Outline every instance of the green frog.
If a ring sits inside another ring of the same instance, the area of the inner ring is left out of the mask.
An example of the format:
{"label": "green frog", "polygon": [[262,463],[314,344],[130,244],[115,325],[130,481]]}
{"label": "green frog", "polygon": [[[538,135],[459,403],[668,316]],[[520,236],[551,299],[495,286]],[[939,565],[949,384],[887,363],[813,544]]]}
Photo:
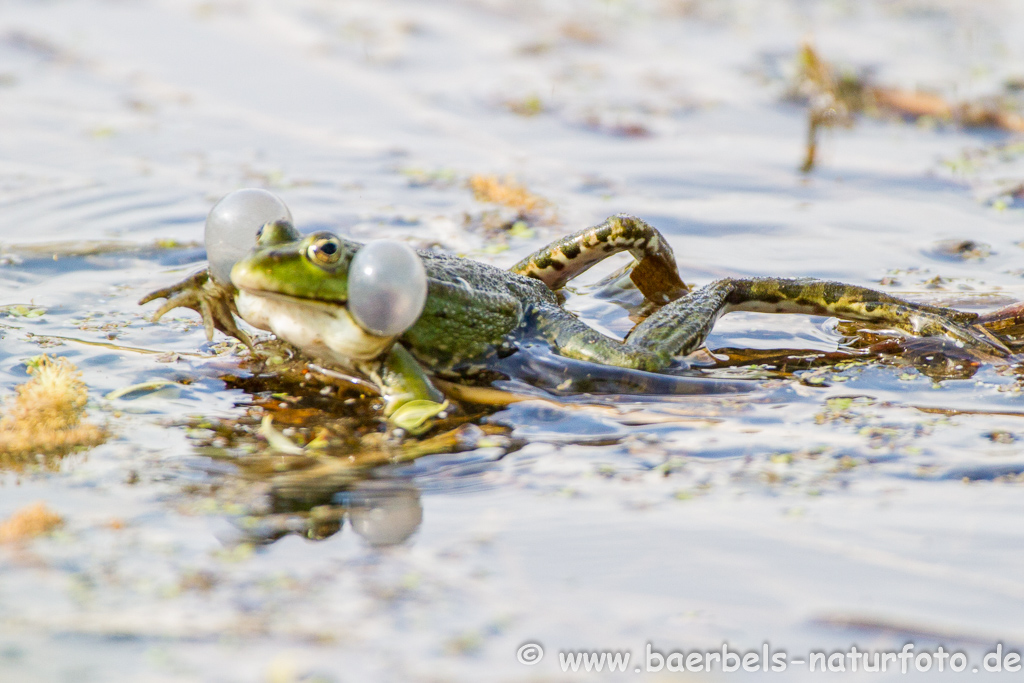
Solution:
{"label": "green frog", "polygon": [[[230,283],[219,282],[205,270],[178,284],[149,294],[140,303],[166,297],[154,320],[180,305],[201,312],[209,337],[216,328],[249,344],[248,336],[236,324],[235,315],[258,329],[270,331],[315,359],[370,379],[382,389],[389,413],[412,399],[444,400],[431,378],[471,382],[486,382],[490,366],[517,353],[524,343],[545,343],[558,357],[640,371],[662,373],[702,345],[720,315],[733,311],[826,315],[895,328],[912,335],[941,335],[988,356],[1007,356],[1008,348],[979,324],[977,314],[910,302],[869,288],[808,278],[725,278],[693,290],[681,280],[671,246],[655,228],[636,217],[616,214],[599,225],[571,234],[528,256],[508,270],[432,251],[417,252],[426,272],[427,291],[421,314],[401,333],[379,334],[366,330],[351,313],[349,303],[349,267],[363,245],[326,231],[301,235],[287,219],[267,223],[259,231],[255,247],[230,270]],[[635,259],[628,276],[644,296],[649,314],[621,341],[601,334],[562,308],[558,290],[573,278],[610,255],[627,250]]]}

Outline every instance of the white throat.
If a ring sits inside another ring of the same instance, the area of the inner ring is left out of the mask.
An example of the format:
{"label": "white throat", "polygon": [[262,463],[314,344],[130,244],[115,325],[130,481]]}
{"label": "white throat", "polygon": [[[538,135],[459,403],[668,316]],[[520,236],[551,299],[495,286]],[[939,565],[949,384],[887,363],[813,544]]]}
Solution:
{"label": "white throat", "polygon": [[239,290],[235,298],[238,313],[246,322],[258,328],[269,331],[315,358],[345,367],[351,367],[354,361],[368,361],[377,358],[393,344],[397,337],[381,337],[370,334],[357,325],[343,305],[321,303],[273,293],[255,293]]}

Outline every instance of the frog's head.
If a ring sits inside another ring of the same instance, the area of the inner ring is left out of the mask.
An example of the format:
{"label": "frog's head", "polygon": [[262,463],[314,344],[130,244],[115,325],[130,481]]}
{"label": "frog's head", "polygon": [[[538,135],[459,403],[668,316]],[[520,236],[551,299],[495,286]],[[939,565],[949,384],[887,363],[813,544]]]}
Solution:
{"label": "frog's head", "polygon": [[261,230],[254,250],[231,269],[231,281],[240,290],[236,302],[243,318],[269,330],[314,356],[327,356],[332,360],[368,360],[380,356],[418,319],[426,298],[426,275],[420,258],[404,243],[383,240],[363,245],[323,231],[303,236],[286,220],[266,223]]}
{"label": "frog's head", "polygon": [[336,306],[345,306],[348,301],[348,272],[354,253],[362,246],[327,232],[317,232],[303,236],[287,221],[278,221],[265,224],[258,233],[255,248],[231,268],[231,282],[241,290],[260,295],[278,295]]}

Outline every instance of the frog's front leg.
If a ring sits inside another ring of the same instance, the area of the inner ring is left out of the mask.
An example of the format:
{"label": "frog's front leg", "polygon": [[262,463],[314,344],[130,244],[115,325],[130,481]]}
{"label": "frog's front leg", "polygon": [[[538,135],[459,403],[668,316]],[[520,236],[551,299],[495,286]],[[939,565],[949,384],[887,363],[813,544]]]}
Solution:
{"label": "frog's front leg", "polygon": [[629,275],[646,298],[660,305],[678,299],[689,291],[679,275],[673,252],[669,244],[656,229],[636,217],[620,214],[609,218],[603,223],[562,238],[527,257],[511,268],[512,272],[541,280],[553,290],[562,287],[570,280],[605,258],[623,251],[629,251],[638,262]]}
{"label": "frog's front leg", "polygon": [[215,329],[239,340],[255,353],[250,337],[237,326],[235,319],[237,312],[234,299],[236,291],[233,286],[224,284],[211,277],[208,269],[204,269],[171,286],[154,291],[148,294],[139,301],[140,306],[161,297],[167,299],[152,317],[155,323],[164,315],[175,308],[180,307],[190,308],[201,315],[208,340],[212,341]]}
{"label": "frog's front leg", "polygon": [[720,316],[730,311],[748,311],[772,313],[796,313],[834,316],[845,319],[888,325],[914,335],[944,335],[970,348],[999,357],[1011,353],[1000,341],[977,324],[977,314],[909,302],[875,290],[841,283],[813,279],[752,278],[720,280],[698,290],[662,308],[634,328],[625,340],[626,345],[652,351],[660,355],[686,355],[701,345]]}
{"label": "frog's front leg", "polygon": [[385,414],[390,416],[403,405],[416,400],[424,400],[439,403],[443,402],[445,397],[432,383],[422,367],[409,351],[399,344],[394,344],[384,357],[377,374],[378,384],[382,386],[384,398],[386,399]]}
{"label": "frog's front leg", "polygon": [[433,426],[435,417],[443,416],[449,405],[444,396],[432,383],[422,367],[409,351],[396,343],[383,358],[376,372],[370,373],[383,390],[383,395],[386,401],[384,412],[392,426],[400,428],[413,435],[421,435]]}

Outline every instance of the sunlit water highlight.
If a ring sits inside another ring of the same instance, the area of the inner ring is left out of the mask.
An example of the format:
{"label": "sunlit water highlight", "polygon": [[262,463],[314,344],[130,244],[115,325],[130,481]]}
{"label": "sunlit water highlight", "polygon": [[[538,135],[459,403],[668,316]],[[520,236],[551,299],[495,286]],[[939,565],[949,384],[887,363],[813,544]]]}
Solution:
{"label": "sunlit water highlight", "polygon": [[[553,654],[566,648],[677,649],[774,646],[792,651],[944,644],[980,655],[997,641],[1020,647],[1022,419],[1019,378],[1011,366],[984,364],[969,378],[937,380],[898,362],[803,371],[803,381],[746,368],[719,376],[755,386],[737,395],[622,398],[586,409],[526,401],[496,412],[485,424],[509,427],[508,441],[378,469],[368,483],[329,479],[323,487],[275,485],[195,446],[210,434],[185,428],[190,418],[240,420],[255,398],[220,378],[241,373],[238,358],[207,342],[198,318],[181,310],[154,326],[135,301],[203,266],[202,223],[213,201],[234,188],[262,185],[284,198],[301,230],[330,229],[361,241],[390,236],[507,266],[557,235],[622,211],[639,215],[668,235],[688,283],[741,274],[828,277],[983,311],[1024,296],[1019,206],[996,207],[991,197],[1020,179],[1019,155],[991,152],[1013,141],[1001,134],[866,119],[825,136],[818,171],[797,174],[806,127],[802,107],[783,101],[789,60],[807,35],[833,60],[875,69],[879,81],[964,98],[994,93],[1024,72],[1023,17],[1011,3],[506,3],[134,2],[70,1],[10,4],[0,19],[0,242],[0,303],[44,307],[45,315],[0,317],[0,385],[6,394],[25,379],[25,359],[46,352],[66,356],[81,368],[93,400],[89,413],[117,435],[105,445],[65,459],[56,471],[33,468],[5,473],[0,517],[40,498],[68,520],[62,532],[24,548],[0,548],[0,679],[57,681],[538,680],[559,677]],[[513,238],[477,232],[487,210],[463,185],[471,173],[513,174],[556,207],[559,222]],[[708,348],[795,348],[832,352],[845,342],[828,321],[738,313],[720,321]],[[579,286],[567,306],[614,335],[629,330],[623,309]],[[933,245],[947,239],[983,241],[992,253],[982,260],[942,258]],[[175,385],[134,399],[104,399],[112,391],[157,378]],[[514,659],[517,646],[541,641],[552,657],[528,671]]]}

